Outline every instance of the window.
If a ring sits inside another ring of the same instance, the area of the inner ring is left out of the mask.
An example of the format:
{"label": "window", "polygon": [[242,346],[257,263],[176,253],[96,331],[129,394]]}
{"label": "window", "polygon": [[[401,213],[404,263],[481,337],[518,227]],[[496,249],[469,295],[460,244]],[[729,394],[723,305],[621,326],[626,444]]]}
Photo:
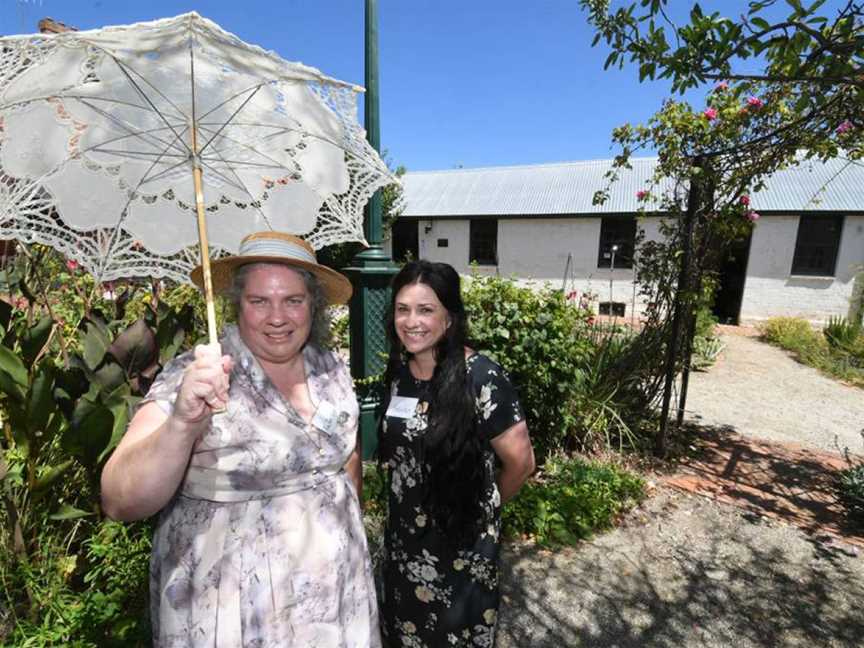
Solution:
{"label": "window", "polygon": [[626,305],[622,302],[613,302],[605,301],[598,303],[598,313],[601,315],[609,315],[619,317],[625,317]]}
{"label": "window", "polygon": [[601,223],[601,227],[597,268],[610,268],[612,261],[612,247],[616,246],[614,261],[614,268],[632,268],[636,231],[636,221],[634,217],[603,217]]}
{"label": "window", "polygon": [[843,216],[800,216],[791,274],[796,275],[825,276],[834,276],[837,256],[843,224]]}
{"label": "window", "polygon": [[498,224],[497,220],[492,219],[476,220],[470,220],[470,233],[469,262],[475,262],[481,265],[497,265],[497,238]]}
{"label": "window", "polygon": [[437,247],[442,248],[447,248],[449,244],[449,240],[445,238],[439,238],[437,241]]}

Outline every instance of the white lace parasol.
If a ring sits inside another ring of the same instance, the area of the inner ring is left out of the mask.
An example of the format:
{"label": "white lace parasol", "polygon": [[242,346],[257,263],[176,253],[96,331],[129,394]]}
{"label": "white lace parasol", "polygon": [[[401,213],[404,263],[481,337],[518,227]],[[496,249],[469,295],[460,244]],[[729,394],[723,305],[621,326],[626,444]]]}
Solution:
{"label": "white lace parasol", "polygon": [[200,258],[193,168],[201,168],[204,213],[211,258],[236,251],[242,237],[251,232],[271,229],[299,234],[317,249],[332,243],[363,240],[362,209],[374,190],[395,181],[357,123],[356,96],[361,88],[326,77],[316,69],[282,60],[275,54],[247,44],[194,12],[173,18],[91,31],[0,38],[0,238],[48,244],[80,263],[102,281],[131,276],[165,277],[184,282]]}

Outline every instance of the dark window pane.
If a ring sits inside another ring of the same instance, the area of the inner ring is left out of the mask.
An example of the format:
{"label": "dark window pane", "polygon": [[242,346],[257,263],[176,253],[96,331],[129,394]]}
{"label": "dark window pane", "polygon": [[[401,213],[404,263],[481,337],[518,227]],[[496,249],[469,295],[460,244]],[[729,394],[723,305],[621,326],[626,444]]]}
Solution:
{"label": "dark window pane", "polygon": [[497,229],[498,221],[493,219],[485,220],[475,220],[470,220],[470,231],[469,262],[475,262],[481,265],[497,265]]}
{"label": "dark window pane", "polygon": [[828,276],[834,276],[836,263],[843,223],[843,216],[802,216],[799,220],[797,237],[791,273],[795,275]]}
{"label": "dark window pane", "polygon": [[617,218],[613,217],[604,217],[601,221],[601,228],[597,268],[610,268],[612,261],[613,246],[617,246],[614,257],[614,268],[632,268],[633,264],[634,249],[636,230],[636,220],[632,217]]}

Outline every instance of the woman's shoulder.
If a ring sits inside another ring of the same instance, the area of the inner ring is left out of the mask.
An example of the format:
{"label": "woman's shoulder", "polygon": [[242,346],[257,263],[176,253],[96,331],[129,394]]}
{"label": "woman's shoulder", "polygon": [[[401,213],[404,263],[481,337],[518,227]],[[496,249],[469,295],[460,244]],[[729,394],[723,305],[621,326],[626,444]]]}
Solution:
{"label": "woman's shoulder", "polygon": [[476,378],[484,378],[491,375],[506,377],[507,373],[500,364],[488,356],[480,352],[472,351],[466,358],[466,365],[469,375]]}
{"label": "woman's shoulder", "polygon": [[306,345],[303,352],[306,360],[310,363],[311,373],[330,373],[336,371],[340,371],[347,370],[347,363],[337,351],[329,349],[311,343]]}

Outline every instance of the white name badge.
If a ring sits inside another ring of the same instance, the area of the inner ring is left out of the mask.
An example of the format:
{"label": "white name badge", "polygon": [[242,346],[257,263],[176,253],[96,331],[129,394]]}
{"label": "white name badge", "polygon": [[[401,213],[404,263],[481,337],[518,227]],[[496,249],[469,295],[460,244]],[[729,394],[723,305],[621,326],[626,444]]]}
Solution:
{"label": "white name badge", "polygon": [[321,401],[317,408],[314,416],[311,422],[313,426],[327,433],[332,432],[336,425],[337,417],[338,413],[335,407],[330,403],[326,401]]}
{"label": "white name badge", "polygon": [[387,416],[398,418],[411,418],[415,415],[418,402],[418,398],[397,396],[395,394],[391,399],[386,415]]}

